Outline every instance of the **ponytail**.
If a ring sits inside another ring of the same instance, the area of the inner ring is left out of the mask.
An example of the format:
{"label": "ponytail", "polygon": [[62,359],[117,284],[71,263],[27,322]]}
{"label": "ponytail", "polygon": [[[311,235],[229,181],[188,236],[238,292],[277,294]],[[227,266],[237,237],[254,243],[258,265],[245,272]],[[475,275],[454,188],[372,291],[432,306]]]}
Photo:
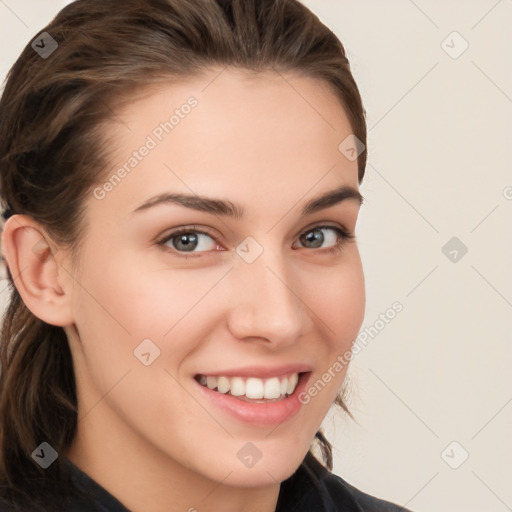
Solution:
{"label": "ponytail", "polygon": [[[7,269],[11,298],[2,322],[0,334],[0,495],[10,503],[16,503],[23,510],[39,510],[34,508],[41,504],[41,511],[48,509],[42,507],[50,505],[57,511],[66,489],[75,494],[70,482],[63,481],[62,465],[64,461],[62,457],[72,442],[77,422],[77,400],[71,355],[65,333],[61,327],[49,325],[33,315],[22,300]],[[37,457],[34,452],[41,453],[39,447],[43,441],[47,443],[61,456],[45,470],[37,462]]]}

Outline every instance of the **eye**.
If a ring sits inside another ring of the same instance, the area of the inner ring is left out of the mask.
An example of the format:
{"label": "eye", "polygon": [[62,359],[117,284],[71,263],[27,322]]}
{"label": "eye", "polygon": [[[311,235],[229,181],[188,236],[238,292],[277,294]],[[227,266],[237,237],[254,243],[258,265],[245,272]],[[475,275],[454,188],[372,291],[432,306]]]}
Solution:
{"label": "eye", "polygon": [[[355,239],[355,235],[344,228],[338,226],[320,225],[309,229],[303,233],[299,239],[300,243],[313,244],[313,248],[317,248],[322,245],[326,241],[334,244],[322,251],[323,253],[331,253],[341,251],[347,241]],[[330,231],[331,235],[326,237],[321,233],[324,231]]]}
{"label": "eye", "polygon": [[[220,247],[212,235],[205,230],[201,230],[194,226],[178,228],[156,243],[160,246],[178,256],[187,258],[191,255],[195,257],[199,256],[198,252],[208,252],[208,250]],[[300,243],[306,245],[306,248],[317,249],[326,242],[331,244],[331,246],[320,252],[329,253],[340,251],[344,246],[346,242],[355,239],[355,235],[344,228],[338,226],[320,225],[309,229],[302,234],[299,238]],[[330,235],[326,236],[321,232],[330,231]],[[171,242],[170,247],[167,242]],[[312,247],[307,246],[312,243]]]}
{"label": "eye", "polygon": [[[202,252],[209,249],[215,248],[217,244],[213,238],[208,232],[197,229],[194,225],[188,227],[184,227],[172,232],[157,244],[176,253],[180,256],[188,257],[187,253],[191,253],[198,247],[203,250],[195,252]],[[208,238],[212,241],[208,245],[208,241],[200,243],[203,237]],[[172,247],[167,246],[167,242],[171,242]],[[184,254],[180,254],[183,250]]]}

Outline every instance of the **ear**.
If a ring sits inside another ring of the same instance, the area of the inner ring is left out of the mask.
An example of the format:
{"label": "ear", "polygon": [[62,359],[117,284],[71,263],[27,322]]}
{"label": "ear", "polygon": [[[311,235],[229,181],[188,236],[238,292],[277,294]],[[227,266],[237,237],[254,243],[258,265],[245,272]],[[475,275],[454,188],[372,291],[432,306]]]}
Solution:
{"label": "ear", "polygon": [[8,218],[3,227],[2,236],[2,252],[17,289],[24,303],[34,315],[50,325],[65,326],[73,323],[71,303],[72,281],[68,272],[58,264],[55,256],[59,249],[45,230],[30,216],[17,214]]}

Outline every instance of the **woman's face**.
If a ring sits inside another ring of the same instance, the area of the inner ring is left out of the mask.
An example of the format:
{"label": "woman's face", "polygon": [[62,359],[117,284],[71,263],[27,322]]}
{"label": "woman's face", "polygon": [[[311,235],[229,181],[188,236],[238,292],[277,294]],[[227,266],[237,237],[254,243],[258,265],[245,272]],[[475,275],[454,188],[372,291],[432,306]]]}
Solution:
{"label": "woman's face", "polygon": [[[354,233],[359,211],[357,161],[340,151],[339,146],[351,133],[349,121],[337,99],[321,81],[299,76],[215,69],[187,81],[153,87],[148,94],[125,107],[105,130],[113,139],[111,165],[107,178],[94,189],[86,203],[87,232],[70,304],[75,323],[66,327],[74,359],[80,410],[75,450],[85,460],[101,460],[127,468],[182,468],[209,479],[244,487],[273,484],[289,477],[298,467],[345,378],[347,353],[358,333],[364,316],[364,279],[356,241],[344,238],[336,229]],[[310,202],[342,187],[355,191],[339,201]],[[145,206],[167,194],[188,196]],[[172,234],[184,226],[186,234]]]}

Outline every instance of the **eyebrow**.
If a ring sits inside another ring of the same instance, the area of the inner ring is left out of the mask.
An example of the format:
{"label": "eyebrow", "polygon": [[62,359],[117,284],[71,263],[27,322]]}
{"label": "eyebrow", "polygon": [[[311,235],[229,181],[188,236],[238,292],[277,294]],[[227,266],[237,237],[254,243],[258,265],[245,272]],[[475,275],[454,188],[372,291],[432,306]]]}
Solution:
{"label": "eyebrow", "polygon": [[[177,193],[162,193],[146,201],[135,209],[132,213],[144,211],[161,204],[176,204],[188,208],[208,213],[230,217],[240,220],[244,217],[244,209],[239,205],[235,204],[228,200],[218,199],[202,196]],[[336,189],[327,192],[319,196],[308,201],[301,211],[301,218],[319,211],[330,207],[349,199],[357,201],[359,206],[363,203],[364,198],[359,191],[351,186],[344,185]]]}

